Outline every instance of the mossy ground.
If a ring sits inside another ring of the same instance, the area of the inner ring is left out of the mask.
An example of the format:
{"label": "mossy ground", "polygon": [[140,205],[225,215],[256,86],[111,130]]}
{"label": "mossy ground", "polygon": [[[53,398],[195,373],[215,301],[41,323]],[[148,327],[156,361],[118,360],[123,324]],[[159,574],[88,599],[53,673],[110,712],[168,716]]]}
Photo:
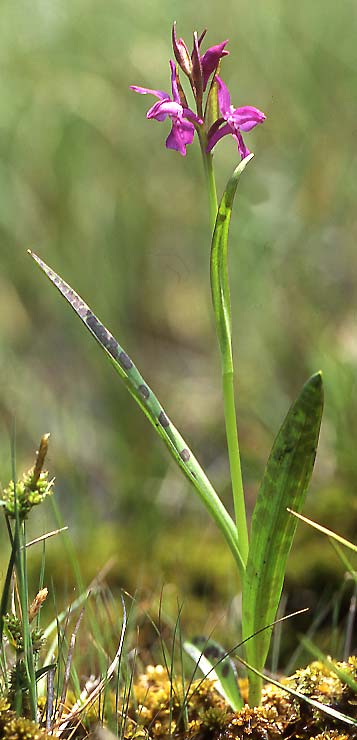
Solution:
{"label": "mossy ground", "polygon": [[[214,682],[208,679],[193,682],[189,687],[177,681],[170,682],[165,667],[159,665],[147,667],[134,683],[132,700],[128,710],[128,716],[121,737],[132,740],[142,738],[149,740],[231,740],[248,738],[252,740],[290,740],[294,739],[335,740],[351,740],[357,737],[357,721],[355,727],[341,722],[312,707],[306,702],[295,698],[281,688],[268,684],[264,687],[262,705],[252,709],[246,704],[240,712],[233,712],[216,690]],[[315,662],[282,681],[287,687],[343,713],[352,719],[357,717],[357,694],[331,670],[319,662]],[[45,730],[26,718],[16,718],[8,700],[3,697],[0,701],[0,737],[9,740],[45,740],[47,736]],[[67,728],[66,737],[82,738],[97,732],[98,718],[98,706],[93,705],[75,728]],[[357,659],[353,657],[344,663],[336,663],[336,667],[350,676],[355,681],[357,677]],[[242,696],[246,697],[247,687],[246,680],[241,679]],[[109,696],[109,703],[114,705]]]}
{"label": "mossy ground", "polygon": [[[265,685],[261,707],[251,708],[247,705],[239,712],[233,713],[215,689],[214,682],[207,679],[202,682],[195,681],[186,695],[186,724],[184,710],[184,692],[176,687],[172,689],[165,669],[161,666],[147,668],[133,688],[137,704],[134,715],[141,728],[133,725],[128,737],[147,737],[161,739],[172,737],[200,740],[228,740],[248,737],[254,740],[279,740],[283,738],[317,738],[321,740],[329,738],[345,740],[357,736],[357,729],[333,720],[322,712],[312,708],[307,702],[298,701],[286,692],[270,684]],[[357,697],[353,690],[341,681],[336,674],[320,663],[315,662],[283,681],[289,687],[307,696],[336,709],[352,718],[357,717]],[[337,667],[345,671],[355,679],[357,675],[357,660],[351,657],[348,663],[338,663]],[[247,686],[244,679],[241,683],[242,695],[246,694]]]}

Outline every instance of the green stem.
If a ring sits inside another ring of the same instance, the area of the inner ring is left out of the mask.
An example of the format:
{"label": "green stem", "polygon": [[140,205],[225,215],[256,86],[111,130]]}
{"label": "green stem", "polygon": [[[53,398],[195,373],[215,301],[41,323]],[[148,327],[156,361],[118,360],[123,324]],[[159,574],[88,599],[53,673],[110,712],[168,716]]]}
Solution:
{"label": "green stem", "polygon": [[201,150],[204,169],[206,181],[209,204],[209,215],[211,232],[213,232],[216,220],[218,209],[218,204],[216,186],[213,165],[213,158],[212,154],[206,152],[207,142],[207,135],[199,128],[198,132]]}
{"label": "green stem", "polygon": [[228,372],[222,371],[222,376],[226,432],[232,487],[234,505],[235,517],[237,527],[239,550],[245,566],[247,562],[249,546],[246,514],[244,493],[242,477],[236,415],[234,391],[234,373],[232,364],[232,370]]}
{"label": "green stem", "polygon": [[[234,390],[234,370],[231,346],[227,355],[222,355],[222,378],[226,434],[230,468],[235,517],[240,555],[245,566],[247,561],[249,545],[244,493],[242,477],[237,425]],[[209,203],[210,226],[213,233],[218,213],[218,206],[216,186],[213,165],[213,158],[211,154],[206,152],[207,139],[205,132],[199,131],[199,138],[206,179]],[[228,265],[227,267],[227,284],[228,282]],[[215,316],[217,324],[216,311]]]}
{"label": "green stem", "polygon": [[18,571],[19,575],[19,592],[22,615],[22,621],[24,648],[24,661],[27,679],[32,719],[37,722],[38,707],[37,709],[37,690],[34,657],[32,643],[31,629],[30,627],[28,610],[29,606],[28,597],[28,582],[27,569],[26,546],[26,527],[25,522],[21,522],[19,530],[19,556],[18,563],[19,567]]}

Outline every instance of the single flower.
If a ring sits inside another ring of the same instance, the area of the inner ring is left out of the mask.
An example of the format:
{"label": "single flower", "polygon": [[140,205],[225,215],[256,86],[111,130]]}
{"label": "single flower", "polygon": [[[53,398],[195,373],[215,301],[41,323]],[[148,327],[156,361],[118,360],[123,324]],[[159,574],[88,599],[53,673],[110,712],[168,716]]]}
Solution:
{"label": "single flower", "polygon": [[147,118],[162,121],[169,117],[172,123],[172,128],[166,140],[166,147],[180,152],[182,156],[186,156],[186,146],[192,143],[194,136],[195,129],[192,120],[201,125],[202,120],[189,108],[179,89],[176,66],[174,62],[170,59],[171,74],[172,100],[168,93],[159,90],[155,90],[136,86],[130,86],[131,89],[140,94],[151,94],[160,99],[147,111]]}
{"label": "single flower", "polygon": [[242,159],[249,155],[249,150],[243,141],[242,132],[247,132],[254,128],[258,124],[263,123],[266,117],[264,113],[255,107],[249,106],[245,106],[238,108],[234,108],[231,104],[230,94],[227,87],[220,77],[218,75],[215,79],[218,87],[218,98],[220,110],[222,116],[212,126],[208,134],[208,139],[207,152],[211,151],[218,141],[226,135],[232,135],[238,143],[238,149]]}

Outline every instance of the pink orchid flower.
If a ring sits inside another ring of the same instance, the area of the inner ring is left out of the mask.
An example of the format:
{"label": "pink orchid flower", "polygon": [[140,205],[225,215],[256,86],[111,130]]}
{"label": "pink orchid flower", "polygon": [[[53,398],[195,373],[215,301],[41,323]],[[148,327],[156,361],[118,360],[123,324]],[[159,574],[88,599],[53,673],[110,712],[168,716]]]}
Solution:
{"label": "pink orchid flower", "polygon": [[266,118],[265,114],[257,108],[250,106],[245,106],[238,108],[234,108],[231,104],[230,94],[228,88],[218,75],[215,79],[218,87],[218,98],[220,109],[222,116],[212,126],[208,134],[208,139],[207,152],[210,152],[220,139],[227,135],[232,135],[237,142],[240,155],[242,159],[249,155],[249,150],[243,141],[242,132],[248,132],[257,125],[263,123]]}
{"label": "pink orchid flower", "polygon": [[166,140],[166,147],[180,152],[182,156],[186,156],[186,146],[192,143],[194,136],[195,129],[192,120],[201,125],[202,120],[190,109],[182,104],[177,83],[177,72],[175,63],[170,59],[172,94],[172,100],[168,93],[159,90],[155,90],[136,86],[130,86],[131,89],[140,94],[151,94],[160,99],[147,111],[147,118],[162,121],[169,117],[172,123],[172,128]]}

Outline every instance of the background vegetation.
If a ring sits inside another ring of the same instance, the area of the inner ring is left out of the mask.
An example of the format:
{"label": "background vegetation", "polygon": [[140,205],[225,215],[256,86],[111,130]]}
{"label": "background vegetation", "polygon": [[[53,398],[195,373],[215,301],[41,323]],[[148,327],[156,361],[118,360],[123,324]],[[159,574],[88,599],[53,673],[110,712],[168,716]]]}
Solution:
{"label": "background vegetation", "polygon": [[[206,200],[198,144],[189,148],[186,159],[164,149],[165,125],[144,120],[148,101],[128,91],[130,83],[169,90],[170,27],[174,18],[187,42],[194,28],[208,27],[208,45],[229,37],[231,55],[225,62],[225,76],[235,105],[254,104],[266,112],[268,121],[248,137],[257,159],[244,177],[232,226],[232,295],[239,387],[238,401],[244,477],[251,503],[275,434],[288,406],[309,374],[321,367],[326,385],[326,407],[318,461],[305,513],[352,538],[356,526],[357,422],[356,85],[355,46],[356,14],[355,0],[289,3],[279,0],[226,0],[224,14],[212,1],[201,11],[189,1],[132,3],[121,0],[33,0],[4,0],[0,7],[2,88],[0,102],[0,478],[4,486],[10,477],[9,420],[17,416],[17,469],[30,465],[41,433],[51,431],[50,470],[56,475],[58,503],[89,579],[113,553],[119,558],[111,576],[115,584],[157,595],[164,581],[173,599],[188,596],[189,627],[202,632],[212,626],[232,598],[232,615],[239,613],[228,553],[185,481],[181,478],[145,420],[78,321],[26,256],[26,247],[32,247],[79,292],[130,353],[205,466],[219,491],[230,501],[217,350],[211,313],[208,264],[209,236]],[[291,606],[316,605],[316,593],[332,594],[341,582],[343,570],[320,537],[301,526],[288,581]],[[214,156],[221,188],[238,159],[233,141],[223,141]],[[51,577],[66,582],[63,560],[52,543],[47,554]],[[36,529],[52,528],[53,518],[49,510]]]}

